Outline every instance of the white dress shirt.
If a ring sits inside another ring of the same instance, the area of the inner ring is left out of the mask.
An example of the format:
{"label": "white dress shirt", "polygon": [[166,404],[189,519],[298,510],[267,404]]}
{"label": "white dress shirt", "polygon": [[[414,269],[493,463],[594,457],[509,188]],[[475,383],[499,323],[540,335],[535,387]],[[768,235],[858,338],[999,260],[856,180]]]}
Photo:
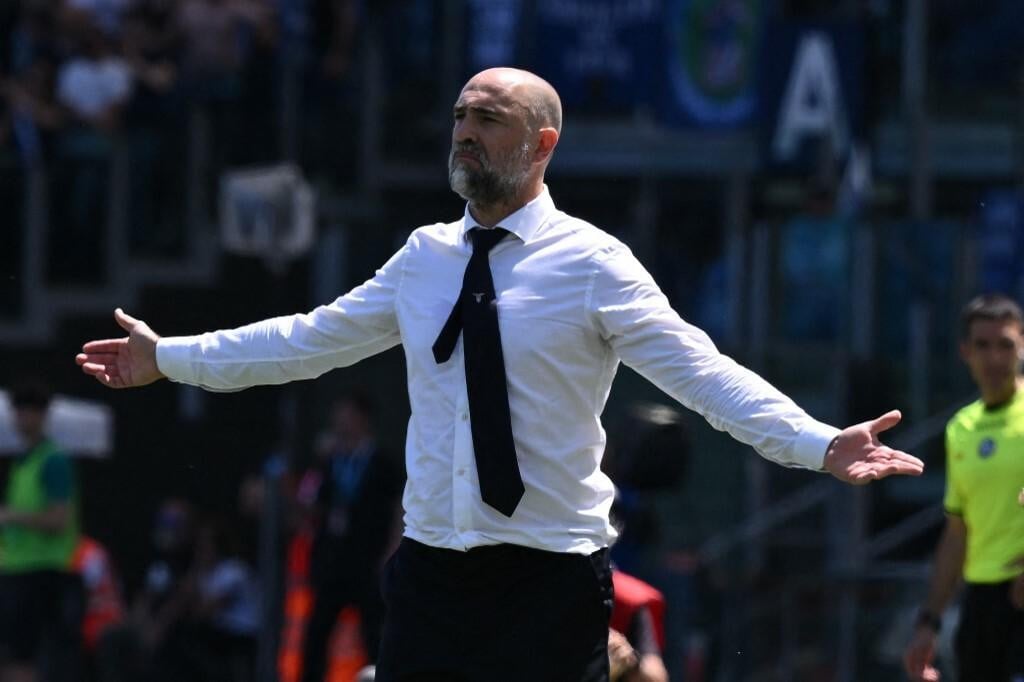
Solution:
{"label": "white dress shirt", "polygon": [[608,545],[616,533],[608,521],[614,487],[599,467],[606,441],[600,420],[618,364],[622,360],[682,404],[702,414],[712,426],[757,449],[764,457],[788,466],[821,469],[828,443],[839,431],[813,419],[768,383],[719,352],[705,333],[680,319],[651,277],[624,244],[597,228],[556,209],[545,187],[543,193],[499,224],[511,233],[490,252],[516,449],[526,493],[510,519],[481,502],[470,425],[461,338],[449,362],[438,365],[431,349],[459,293],[472,246],[466,231],[478,225],[468,212],[457,222],[420,227],[372,279],[331,303],[309,313],[271,319],[232,330],[159,340],[157,366],[172,380],[221,391],[312,378],[402,343],[406,357],[411,410],[406,449],[408,479],[403,498],[406,536],[431,546],[462,550],[487,544],[512,543],[558,552],[589,553]]}

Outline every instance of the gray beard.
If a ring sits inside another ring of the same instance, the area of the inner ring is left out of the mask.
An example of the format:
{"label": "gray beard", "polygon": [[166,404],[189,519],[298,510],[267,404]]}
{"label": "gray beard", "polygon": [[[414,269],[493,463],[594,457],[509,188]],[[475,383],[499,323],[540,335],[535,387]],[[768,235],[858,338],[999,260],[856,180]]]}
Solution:
{"label": "gray beard", "polygon": [[504,166],[517,168],[504,173],[496,171],[489,161],[480,158],[480,169],[472,169],[463,164],[456,164],[454,157],[455,149],[449,154],[449,182],[452,190],[465,200],[475,205],[488,206],[511,202],[518,196],[526,182],[530,165],[526,162],[529,152],[528,146],[524,145],[517,154],[502,160]]}

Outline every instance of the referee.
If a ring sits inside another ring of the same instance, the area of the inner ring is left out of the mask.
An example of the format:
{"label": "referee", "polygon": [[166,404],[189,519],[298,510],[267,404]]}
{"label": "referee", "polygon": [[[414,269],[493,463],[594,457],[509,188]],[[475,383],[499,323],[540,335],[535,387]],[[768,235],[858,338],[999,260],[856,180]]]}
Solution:
{"label": "referee", "polygon": [[980,399],[961,409],[948,423],[946,431],[947,480],[944,501],[946,524],[936,553],[929,591],[903,660],[911,680],[939,680],[939,673],[933,665],[936,638],[944,611],[962,579],[967,582],[955,644],[961,682],[1024,682],[1024,579],[1021,562],[1024,557],[1024,514],[1016,501],[1024,482],[1024,397],[1020,368],[1024,353],[1024,317],[1018,304],[1003,295],[985,295],[972,300],[964,309],[961,320],[961,354],[980,393]]}

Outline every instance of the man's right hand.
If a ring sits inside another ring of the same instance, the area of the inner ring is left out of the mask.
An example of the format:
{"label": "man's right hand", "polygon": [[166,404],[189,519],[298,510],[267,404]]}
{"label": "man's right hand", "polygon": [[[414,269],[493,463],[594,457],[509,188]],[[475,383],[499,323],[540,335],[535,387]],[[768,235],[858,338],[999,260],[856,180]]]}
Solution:
{"label": "man's right hand", "polygon": [[156,360],[156,347],[159,337],[147,324],[128,315],[118,308],[113,315],[117,324],[128,333],[128,337],[91,341],[85,344],[75,359],[84,372],[110,388],[126,388],[146,385],[164,377],[158,368]]}
{"label": "man's right hand", "polygon": [[915,682],[937,682],[940,678],[939,672],[932,664],[935,655],[936,633],[931,628],[922,625],[915,628],[914,634],[904,653],[904,666],[909,679]]}

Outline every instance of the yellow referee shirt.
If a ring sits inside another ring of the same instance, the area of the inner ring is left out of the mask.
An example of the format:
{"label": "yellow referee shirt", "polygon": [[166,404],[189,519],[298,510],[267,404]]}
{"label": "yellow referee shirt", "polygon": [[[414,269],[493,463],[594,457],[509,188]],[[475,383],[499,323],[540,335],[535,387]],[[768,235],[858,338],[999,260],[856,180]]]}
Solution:
{"label": "yellow referee shirt", "polygon": [[1008,566],[1016,559],[1024,557],[1024,511],[1017,502],[1017,497],[1024,484],[1024,394],[1018,390],[1011,402],[989,411],[980,400],[961,409],[948,423],[946,431],[947,474],[944,507],[948,513],[961,516],[966,524],[967,536],[964,579],[973,583],[994,583],[1010,579],[1021,573],[1021,569]]}

